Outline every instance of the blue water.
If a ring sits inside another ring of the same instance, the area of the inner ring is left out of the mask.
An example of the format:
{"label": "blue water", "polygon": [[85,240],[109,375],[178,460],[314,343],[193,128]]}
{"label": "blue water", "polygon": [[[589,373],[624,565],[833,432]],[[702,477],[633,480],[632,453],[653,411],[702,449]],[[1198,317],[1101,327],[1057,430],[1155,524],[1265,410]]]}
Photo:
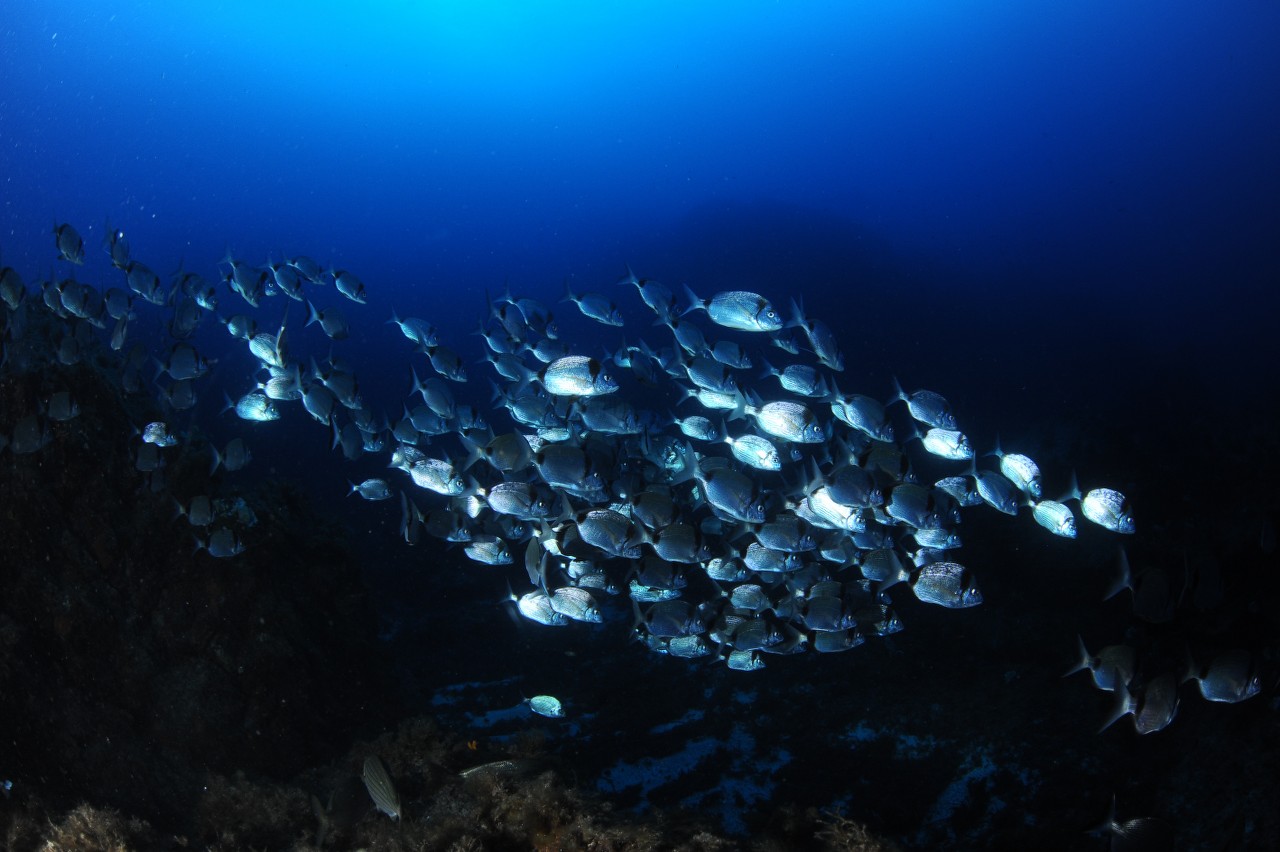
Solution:
{"label": "blue water", "polygon": [[[842,389],[888,396],[892,377],[947,393],[982,450],[1000,439],[1038,450],[1058,489],[1070,469],[1123,486],[1158,530],[1215,523],[1213,497],[1265,474],[1251,448],[1234,441],[1248,423],[1275,423],[1280,223],[1280,5],[1259,0],[1130,2],[590,3],[48,3],[8,0],[0,22],[0,259],[35,283],[53,263],[52,222],[74,222],[90,255],[81,280],[120,286],[98,247],[106,218],[127,234],[135,256],[164,276],[181,263],[213,280],[225,250],[252,261],[300,253],[358,273],[371,293],[365,309],[323,293],[352,320],[352,338],[339,348],[356,363],[364,393],[394,413],[409,384],[409,345],[386,321],[394,310],[430,319],[470,361],[486,294],[510,289],[554,304],[567,278],[576,289],[604,290],[641,316],[633,292],[612,286],[625,269],[706,294],[725,288],[757,290],[784,306],[792,296],[836,330],[849,363]],[[347,478],[376,474],[381,462],[344,467],[328,449],[328,438],[293,412],[308,441],[258,431],[255,455],[341,506]],[[219,365],[217,382],[233,395],[253,365],[243,353]],[[345,503],[356,526],[395,528],[394,512]],[[617,346],[617,334],[575,321],[583,346]],[[210,429],[218,443],[254,428],[222,418]],[[1205,535],[1257,539],[1258,524],[1235,514],[1242,527]],[[469,402],[487,399],[486,368],[474,367]],[[1055,644],[1069,663],[1072,627]],[[624,333],[667,339],[643,324]],[[308,345],[320,357],[329,345],[315,334]]]}

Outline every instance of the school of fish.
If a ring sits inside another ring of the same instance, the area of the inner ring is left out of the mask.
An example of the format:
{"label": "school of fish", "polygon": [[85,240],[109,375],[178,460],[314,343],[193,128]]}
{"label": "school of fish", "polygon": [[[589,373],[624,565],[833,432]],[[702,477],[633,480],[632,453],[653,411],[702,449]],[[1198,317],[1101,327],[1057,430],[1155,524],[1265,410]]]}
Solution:
{"label": "school of fish", "polygon": [[[609,612],[629,611],[635,635],[655,653],[691,659],[720,657],[731,670],[755,671],[782,654],[843,652],[905,627],[893,604],[900,593],[943,608],[968,608],[983,603],[977,572],[958,559],[962,510],[1028,515],[1050,535],[1075,539],[1080,518],[1120,535],[1135,532],[1134,514],[1124,494],[1104,486],[1048,499],[1036,461],[998,446],[983,463],[945,396],[930,390],[849,393],[843,355],[830,328],[793,301],[786,317],[765,294],[733,290],[705,297],[627,272],[600,292],[576,292],[566,283],[562,303],[602,330],[630,326],[660,340],[648,343],[635,332],[608,352],[589,354],[566,338],[551,306],[506,292],[490,301],[478,329],[493,402],[487,410],[457,398],[480,383],[454,339],[423,318],[390,316],[405,341],[407,398],[379,408],[362,398],[354,364],[340,353],[304,363],[290,345],[301,334],[339,342],[350,335],[344,312],[371,298],[358,275],[299,256],[254,264],[227,253],[214,280],[180,269],[167,284],[133,255],[123,233],[107,224],[102,246],[119,277],[103,288],[52,274],[31,293],[16,269],[0,269],[6,356],[39,310],[56,320],[49,344],[58,363],[76,365],[91,351],[113,350],[122,393],[157,393],[161,410],[174,413],[194,408],[213,363],[191,342],[201,324],[217,322],[257,360],[258,372],[225,399],[225,411],[266,428],[286,416],[314,420],[345,458],[385,457],[388,475],[347,482],[350,495],[399,506],[401,536],[411,546],[429,536],[455,543],[476,563],[511,568],[512,602],[522,617],[549,627],[602,621]],[[1081,663],[1099,688],[1121,692],[1114,718],[1133,713],[1138,731],[1157,730],[1172,718],[1176,682],[1159,680],[1130,695],[1131,659],[1120,649],[1090,654],[1081,644]],[[232,558],[243,551],[251,522],[243,505],[203,493],[175,500],[210,558]],[[0,444],[16,455],[37,453],[54,438],[51,424],[78,416],[78,403],[65,390],[51,388],[44,408],[14,418]],[[1191,671],[1209,701],[1240,701],[1258,691],[1249,658],[1236,654]],[[134,446],[137,469],[161,490],[166,451],[185,440],[165,419],[139,426]],[[55,250],[65,269],[85,264],[84,241],[70,224],[54,227]],[[131,339],[131,329],[144,309],[162,315],[167,339],[158,351]],[[250,449],[239,437],[213,453],[212,469],[239,470],[251,461]],[[928,483],[915,473],[921,453],[956,466],[952,474]],[[640,300],[648,314],[631,317],[614,298]],[[534,712],[562,716],[559,700],[550,699]],[[157,364],[154,385],[144,372]]]}

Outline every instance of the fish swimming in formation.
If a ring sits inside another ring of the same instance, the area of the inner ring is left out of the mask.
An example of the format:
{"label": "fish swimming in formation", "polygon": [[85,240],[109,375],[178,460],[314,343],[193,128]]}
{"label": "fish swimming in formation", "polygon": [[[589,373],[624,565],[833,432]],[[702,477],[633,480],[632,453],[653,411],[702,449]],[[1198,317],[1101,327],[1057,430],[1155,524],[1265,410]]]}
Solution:
{"label": "fish swimming in formation", "polygon": [[[316,305],[328,280],[352,304],[376,303],[381,294],[348,269],[322,268],[306,255],[260,265],[225,254],[216,277],[180,270],[167,286],[109,226],[103,245],[115,270],[115,287],[49,280],[30,298],[16,270],[0,270],[0,300],[6,312],[45,310],[57,328],[56,357],[74,364],[109,339],[123,392],[147,392],[146,364],[160,366],[165,420],[149,425],[137,466],[159,477],[172,442],[194,452],[197,432],[170,428],[220,369],[231,382],[225,401],[247,429],[313,430],[348,460],[376,457],[395,473],[348,483],[349,493],[377,504],[399,495],[399,535],[410,545],[431,537],[458,544],[476,571],[506,572],[524,586],[509,596],[521,618],[549,629],[604,622],[618,611],[609,598],[630,599],[634,635],[655,653],[686,659],[716,659],[734,671],[758,671],[772,658],[805,652],[844,653],[906,628],[907,600],[956,610],[984,603],[971,563],[981,571],[981,555],[956,562],[962,512],[983,503],[1011,516],[1030,504],[1035,524],[1064,539],[1075,536],[1074,498],[1086,520],[1114,533],[1133,533],[1132,507],[1120,493],[1103,487],[1055,501],[1043,499],[1041,468],[1027,456],[997,451],[996,469],[981,467],[948,399],[933,391],[874,388],[836,388],[845,363],[833,330],[794,301],[785,320],[765,293],[727,288],[704,300],[686,286],[683,310],[668,287],[626,268],[618,298],[642,302],[657,332],[596,342],[588,356],[576,333],[537,300],[507,292],[482,307],[478,362],[460,348],[471,332],[387,312],[409,347],[393,371],[401,396],[372,404],[362,395],[355,359],[368,345],[352,341],[344,310]],[[208,492],[174,498],[208,556],[229,560],[244,551],[251,527],[217,495],[219,485],[252,458],[243,437],[212,454]],[[1123,649],[1089,654],[1081,647],[1081,667],[1122,699],[1117,715],[1133,714],[1140,731],[1167,725],[1177,707],[1164,678],[1137,683]],[[48,389],[47,405],[14,418],[8,447],[20,455],[40,452],[78,409],[70,393]],[[1187,674],[1210,701],[1244,700],[1254,692],[1252,659],[1224,653]],[[610,297],[565,286],[565,295],[599,335],[631,319]],[[363,776],[376,805],[395,820],[401,809],[385,766],[371,755]],[[163,313],[165,345],[150,353],[130,329],[146,312]],[[83,264],[83,244],[71,226],[58,226],[57,257]],[[208,349],[200,326],[221,321],[236,359]],[[565,708],[554,696],[528,699],[532,712],[559,719]],[[483,370],[494,391],[486,409],[466,368]],[[290,324],[287,306],[303,301],[307,321]],[[216,314],[229,292],[243,313]],[[914,465],[951,475],[917,476]],[[233,375],[234,363],[247,358],[252,366]]]}

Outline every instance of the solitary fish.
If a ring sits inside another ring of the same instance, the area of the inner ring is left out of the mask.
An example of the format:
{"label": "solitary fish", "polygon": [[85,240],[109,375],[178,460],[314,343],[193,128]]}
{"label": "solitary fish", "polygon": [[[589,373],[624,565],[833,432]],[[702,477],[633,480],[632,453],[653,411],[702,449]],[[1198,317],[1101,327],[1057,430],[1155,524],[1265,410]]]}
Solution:
{"label": "solitary fish", "polygon": [[377,809],[387,815],[394,821],[399,821],[401,814],[400,799],[388,772],[381,759],[376,755],[370,755],[365,759],[362,770],[362,780]]}
{"label": "solitary fish", "polygon": [[534,713],[550,718],[563,718],[565,714],[561,702],[555,697],[548,695],[537,695],[525,700]]}

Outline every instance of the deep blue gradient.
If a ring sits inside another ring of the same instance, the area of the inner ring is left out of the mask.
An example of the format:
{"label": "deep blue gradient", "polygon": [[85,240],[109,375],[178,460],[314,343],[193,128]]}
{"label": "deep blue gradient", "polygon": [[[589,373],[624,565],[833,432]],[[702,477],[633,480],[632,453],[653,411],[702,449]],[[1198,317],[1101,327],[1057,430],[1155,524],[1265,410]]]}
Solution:
{"label": "deep blue gradient", "polygon": [[211,268],[228,245],[247,259],[298,251],[359,272],[385,306],[471,327],[485,287],[553,299],[566,275],[585,286],[606,286],[627,260],[646,275],[710,290],[736,281],[776,297],[795,289],[815,314],[848,317],[848,330],[884,346],[850,354],[868,369],[913,373],[911,333],[950,352],[974,353],[961,372],[1012,372],[1015,382],[1067,366],[1049,355],[1101,346],[1090,387],[1145,370],[1133,361],[1192,345],[1220,372],[1238,375],[1260,359],[1235,348],[1267,327],[1279,262],[1280,58],[1272,48],[1280,14],[1272,3],[1105,3],[731,4],[559,4],[377,3],[365,12],[337,3],[60,5],[7,4],[0,109],[0,167],[5,179],[0,244],[6,262],[33,275],[45,269],[50,221],[74,221],[95,247],[107,215],[154,269]]}
{"label": "deep blue gradient", "polygon": [[[387,321],[392,312],[429,319],[470,362],[482,351],[470,332],[485,315],[485,294],[511,290],[555,304],[563,286],[607,292],[625,306],[627,329],[604,329],[556,304],[582,353],[641,337],[667,346],[632,289],[614,288],[626,264],[675,288],[758,290],[783,308],[793,296],[835,329],[849,364],[840,388],[887,398],[893,379],[945,393],[981,453],[1000,439],[1039,458],[1054,497],[1074,467],[1083,481],[1116,485],[1136,501],[1142,532],[1174,530],[1209,548],[1257,537],[1276,500],[1262,438],[1275,443],[1280,260],[1280,4],[1264,0],[1080,2],[462,2],[89,3],[6,0],[0,13],[0,258],[34,286],[52,267],[54,221],[75,223],[90,255],[80,279],[121,286],[99,248],[105,219],[126,232],[135,256],[166,278],[181,263],[213,280],[226,250],[253,263],[300,253],[357,273],[369,287],[369,305],[355,306],[330,289],[311,291],[321,308],[336,304],[352,321],[352,338],[334,348],[356,366],[364,396],[394,420],[408,391],[410,361],[426,376],[425,362]],[[294,406],[276,431],[218,416],[222,393],[244,393],[255,366],[245,349],[211,324],[199,340],[219,362],[196,416],[216,444],[244,434],[269,473],[304,483],[370,535],[369,560],[393,575],[403,554],[395,509],[345,498],[345,480],[382,475],[384,457],[348,465],[329,449],[329,436]],[[1100,571],[1081,580],[1058,578],[1082,612],[1062,616],[1049,643],[1070,656],[1074,632],[1099,628]],[[455,658],[436,675],[465,681],[473,663],[494,680],[511,675],[507,660]],[[1042,624],[1027,617],[997,649],[979,649],[998,688],[1006,650]],[[577,669],[554,687],[582,709],[594,688]],[[477,365],[460,399],[487,405],[489,368]],[[296,335],[298,354],[324,357],[330,345],[313,327]],[[1115,548],[1089,540],[1092,568]],[[224,316],[243,307],[220,289]],[[260,314],[278,316],[285,300],[276,298]],[[1224,525],[1200,539],[1196,523]]]}

